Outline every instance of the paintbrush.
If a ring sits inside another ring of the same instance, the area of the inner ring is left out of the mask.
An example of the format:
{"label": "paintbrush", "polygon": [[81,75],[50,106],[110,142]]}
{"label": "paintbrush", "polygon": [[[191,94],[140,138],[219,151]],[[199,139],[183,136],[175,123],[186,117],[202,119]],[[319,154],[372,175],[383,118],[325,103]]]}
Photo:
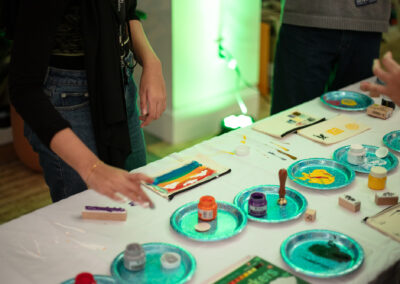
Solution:
{"label": "paintbrush", "polygon": [[284,152],[278,149],[277,150],[278,152],[285,155],[294,160],[295,160],[297,159],[298,158],[290,154]]}

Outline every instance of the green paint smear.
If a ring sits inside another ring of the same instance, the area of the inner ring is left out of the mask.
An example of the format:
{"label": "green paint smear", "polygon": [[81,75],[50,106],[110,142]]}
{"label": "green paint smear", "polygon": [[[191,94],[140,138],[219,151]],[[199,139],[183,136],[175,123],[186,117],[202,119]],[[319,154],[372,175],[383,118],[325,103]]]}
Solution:
{"label": "green paint smear", "polygon": [[347,262],[353,259],[352,258],[349,254],[339,250],[341,249],[335,244],[331,241],[329,241],[327,245],[325,245],[315,244],[309,247],[308,250],[315,255],[321,257],[325,258],[339,262]]}

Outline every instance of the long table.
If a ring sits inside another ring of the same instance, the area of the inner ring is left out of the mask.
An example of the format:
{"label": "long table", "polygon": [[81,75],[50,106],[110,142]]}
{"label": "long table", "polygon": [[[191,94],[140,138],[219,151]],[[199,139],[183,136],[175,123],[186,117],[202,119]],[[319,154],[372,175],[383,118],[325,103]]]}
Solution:
{"label": "long table", "polygon": [[[177,245],[189,251],[196,259],[197,269],[190,283],[203,283],[213,275],[248,255],[257,255],[312,283],[367,283],[396,262],[400,257],[400,244],[366,225],[362,221],[364,217],[373,215],[383,209],[374,203],[375,192],[367,187],[367,174],[357,174],[353,184],[341,189],[328,191],[321,191],[304,188],[288,180],[286,186],[298,191],[306,197],[309,207],[317,211],[316,222],[307,222],[301,218],[286,223],[268,224],[249,221],[242,233],[229,239],[215,242],[200,242],[188,239],[176,233],[170,226],[170,217],[177,208],[189,202],[198,200],[202,195],[212,195],[218,200],[232,202],[236,194],[245,188],[266,184],[279,184],[278,169],[290,167],[291,159],[282,160],[274,156],[262,154],[262,145],[271,141],[287,145],[291,154],[301,159],[316,157],[331,158],[335,149],[348,144],[361,143],[379,146],[383,145],[382,138],[385,134],[400,128],[400,115],[398,107],[390,119],[383,120],[367,116],[365,112],[345,112],[335,110],[324,105],[317,98],[294,108],[307,113],[330,118],[341,112],[371,127],[368,131],[336,144],[325,146],[295,134],[291,134],[280,140],[255,131],[249,127],[233,131],[206,141],[143,167],[138,171],[150,174],[170,167],[177,159],[198,154],[207,155],[215,161],[232,169],[231,173],[179,195],[168,201],[151,192],[148,193],[157,207],[153,210],[137,206],[121,205],[128,210],[128,220],[123,222],[81,220],[80,214],[85,205],[122,206],[91,190],[86,191],[23,216],[0,226],[0,283],[58,283],[70,278],[83,271],[88,271],[94,274],[110,275],[110,263],[130,243],[164,242]],[[280,245],[290,234],[309,229],[326,229],[341,232],[355,239],[364,248],[365,260],[360,269],[346,276],[328,279],[312,278],[293,272],[280,257]],[[355,214],[338,206],[338,196],[348,192],[362,201],[361,210]],[[400,172],[398,168],[388,173],[386,190],[400,192]],[[251,153],[246,156],[230,155],[245,137]],[[359,91],[359,84],[354,84],[344,89]]]}

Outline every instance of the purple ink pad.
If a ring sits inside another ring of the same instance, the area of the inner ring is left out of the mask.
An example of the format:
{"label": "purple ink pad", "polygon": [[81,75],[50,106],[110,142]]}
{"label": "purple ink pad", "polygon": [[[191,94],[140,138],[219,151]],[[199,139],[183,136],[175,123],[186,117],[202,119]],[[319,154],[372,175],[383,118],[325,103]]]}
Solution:
{"label": "purple ink pad", "polygon": [[257,217],[262,217],[266,215],[267,211],[267,202],[266,198],[264,194],[260,192],[253,192],[250,196],[248,209],[248,213],[252,216]]}

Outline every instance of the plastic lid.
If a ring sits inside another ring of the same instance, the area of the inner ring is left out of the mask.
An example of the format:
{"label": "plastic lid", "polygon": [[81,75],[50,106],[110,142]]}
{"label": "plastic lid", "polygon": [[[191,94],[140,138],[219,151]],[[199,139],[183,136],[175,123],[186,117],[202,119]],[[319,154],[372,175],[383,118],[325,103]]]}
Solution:
{"label": "plastic lid", "polygon": [[387,172],[386,168],[379,166],[373,166],[371,169],[370,174],[375,177],[380,178],[386,177],[387,176]]}
{"label": "plastic lid", "polygon": [[172,252],[165,252],[161,257],[161,263],[164,269],[173,269],[179,267],[181,263],[181,257],[178,253]]}
{"label": "plastic lid", "polygon": [[75,284],[95,284],[97,283],[92,274],[87,272],[85,272],[78,274],[75,278]]}
{"label": "plastic lid", "polygon": [[365,151],[364,147],[360,144],[352,144],[350,147],[350,151],[353,153],[363,153]]}
{"label": "plastic lid", "polygon": [[375,155],[379,158],[384,158],[388,155],[389,151],[388,148],[384,147],[380,147],[376,150]]}
{"label": "plastic lid", "polygon": [[245,156],[249,154],[250,150],[250,148],[248,146],[244,145],[240,145],[235,148],[235,153],[239,156]]}

